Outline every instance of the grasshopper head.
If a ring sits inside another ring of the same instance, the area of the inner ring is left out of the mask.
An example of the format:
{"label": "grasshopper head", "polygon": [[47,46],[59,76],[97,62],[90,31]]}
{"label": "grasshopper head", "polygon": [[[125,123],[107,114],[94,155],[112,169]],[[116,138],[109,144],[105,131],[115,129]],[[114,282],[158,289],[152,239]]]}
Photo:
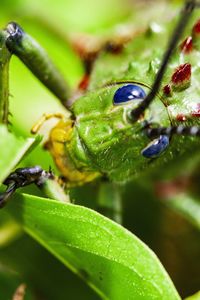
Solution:
{"label": "grasshopper head", "polygon": [[73,109],[76,120],[75,125],[79,135],[80,139],[84,145],[85,151],[92,161],[91,166],[102,173],[115,180],[122,181],[126,181],[134,174],[140,171],[144,168],[148,166],[149,161],[142,155],[142,151],[150,141],[144,131],[144,129],[147,123],[168,125],[170,124],[167,110],[158,96],[152,105],[145,112],[137,122],[133,123],[130,118],[130,112],[143,100],[147,93],[149,88],[138,83],[124,82],[104,87],[94,92],[89,93],[75,102]]}

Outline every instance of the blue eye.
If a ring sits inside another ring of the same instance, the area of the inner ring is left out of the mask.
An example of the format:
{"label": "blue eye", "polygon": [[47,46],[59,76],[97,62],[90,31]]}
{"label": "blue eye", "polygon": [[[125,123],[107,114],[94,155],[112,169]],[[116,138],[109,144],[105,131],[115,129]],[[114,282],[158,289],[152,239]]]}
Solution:
{"label": "blue eye", "polygon": [[146,146],[141,152],[142,155],[147,158],[153,158],[157,157],[168,147],[169,143],[169,137],[166,135],[161,135],[159,138],[155,139]]}
{"label": "blue eye", "polygon": [[132,84],[127,84],[117,90],[114,95],[113,101],[115,105],[123,104],[135,99],[144,99],[146,96],[146,94],[144,90],[139,86]]}

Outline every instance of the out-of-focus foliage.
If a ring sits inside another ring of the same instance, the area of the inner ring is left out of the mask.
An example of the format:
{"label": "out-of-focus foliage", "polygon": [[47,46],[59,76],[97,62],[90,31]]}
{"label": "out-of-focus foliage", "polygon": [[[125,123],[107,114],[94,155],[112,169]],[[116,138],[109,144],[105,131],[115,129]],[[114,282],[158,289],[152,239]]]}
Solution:
{"label": "out-of-focus foliage", "polygon": [[[65,237],[69,245],[70,233],[77,234],[82,230],[79,226],[66,229],[67,235],[62,231],[65,225],[62,218],[66,212],[59,203],[55,203],[55,210],[61,214],[61,221],[50,208],[49,219],[51,223],[43,222],[43,212],[39,209],[53,206],[53,204],[37,198],[34,204],[34,197],[26,196],[22,202],[22,196],[15,196],[16,203],[10,206],[19,221],[18,225],[4,212],[0,211],[0,237],[2,241],[0,245],[0,296],[4,299],[11,297],[20,283],[27,282],[27,294],[25,299],[32,299],[31,294],[42,299],[66,299],[66,294],[69,299],[98,299],[97,295],[63,265],[36,242],[26,235],[22,235],[24,225],[32,236],[47,248],[65,264],[70,253],[64,256],[65,244]],[[57,1],[49,0],[3,0],[0,7],[1,11],[0,26],[4,27],[7,22],[14,20],[20,23],[24,29],[39,41],[62,72],[73,91],[84,74],[82,62],[75,52],[69,41],[74,34],[80,32],[100,36],[109,35],[115,26],[118,30],[125,27],[116,25],[131,22],[138,28],[150,19],[162,17],[159,8],[163,1],[147,1],[142,10],[138,11],[133,1],[111,0],[61,0]],[[192,221],[198,228],[199,205],[186,197],[186,201],[182,203],[177,200],[166,206],[161,204],[150,186],[141,179],[122,188],[124,201],[123,225],[138,236],[155,251],[163,263],[173,280],[179,292],[185,296],[193,293],[199,289],[199,269],[200,237],[199,232],[190,225],[187,220]],[[63,111],[63,108],[55,97],[47,91],[17,58],[12,58],[10,74],[10,110],[12,114],[9,119],[16,134],[30,135],[30,128],[43,113]],[[96,207],[98,183],[71,190],[71,196],[75,203],[94,208]],[[3,179],[20,160],[22,155],[21,148],[27,145],[27,140],[20,140],[13,138],[13,148],[17,154],[17,160],[14,154],[9,156],[9,162],[2,161],[1,175]],[[48,153],[37,147],[22,163],[27,166],[38,164],[47,169],[54,164]],[[110,275],[102,289],[108,289],[113,280],[112,275],[117,272],[123,283],[134,283],[124,270],[119,271],[113,254],[113,261],[107,264],[106,275]],[[126,260],[126,242],[120,243],[120,233],[125,236],[130,234],[130,240],[136,238],[120,227],[118,238],[119,248],[112,247],[113,253],[124,247],[124,252],[118,253],[120,258]],[[90,255],[86,250],[84,254],[91,271],[93,265],[101,267],[101,256],[95,252]],[[83,222],[83,228],[91,225],[89,221],[93,213],[83,208],[87,213],[81,217],[81,208],[73,207],[78,220]],[[165,273],[157,273],[159,285],[162,286],[167,282],[166,288],[172,288],[173,298],[168,297],[169,300],[178,298],[176,293]],[[0,157],[4,156],[11,144],[9,137],[2,134]],[[146,250],[144,257],[150,260],[150,267],[157,269],[157,259]],[[105,227],[114,226],[110,221],[97,216],[99,226],[105,223]],[[34,188],[28,187],[25,192],[44,196]],[[113,290],[121,292],[119,279],[114,285]],[[96,246],[91,240],[87,241],[87,229],[84,238],[90,247]],[[80,247],[75,248],[76,240],[71,246],[76,253],[81,252]],[[103,238],[101,234],[96,240],[103,243]],[[82,277],[87,277],[83,270],[79,270]],[[144,264],[144,274],[150,269]],[[105,251],[102,243],[98,250]],[[126,298],[131,297],[128,288]],[[144,250],[139,243],[139,252]],[[179,5],[181,1],[170,1]],[[158,281],[149,280],[153,285]],[[143,264],[141,255],[139,263]],[[180,215],[185,215],[185,221]],[[138,240],[133,246],[138,246]],[[170,205],[177,211],[171,210]],[[107,239],[105,245],[110,244]],[[137,263],[138,256],[134,257]],[[60,240],[55,240],[56,235]],[[172,15],[176,13],[172,9]],[[152,261],[155,259],[155,267]],[[145,279],[141,276],[141,282]],[[80,211],[80,216],[76,214]],[[55,221],[55,226],[51,225]]]}
{"label": "out-of-focus foliage", "polygon": [[115,223],[88,209],[77,205],[68,205],[31,196],[25,195],[23,197],[15,196],[13,203],[8,208],[27,232],[37,240],[66,265],[81,277],[99,293],[103,298],[116,299],[129,298],[129,294],[134,299],[143,299],[148,296],[154,299],[180,299],[177,293],[165,272],[153,253],[133,235],[129,232]]}

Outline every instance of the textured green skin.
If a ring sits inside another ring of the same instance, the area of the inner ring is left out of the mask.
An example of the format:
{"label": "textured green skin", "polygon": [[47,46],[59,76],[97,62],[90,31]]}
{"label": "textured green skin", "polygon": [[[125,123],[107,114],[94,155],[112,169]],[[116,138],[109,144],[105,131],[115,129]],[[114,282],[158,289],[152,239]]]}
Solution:
{"label": "textured green skin", "polygon": [[[70,146],[74,161],[77,166],[84,166],[83,169],[99,171],[101,174],[105,174],[111,179],[115,181],[127,181],[135,175],[141,174],[141,171],[156,169],[160,171],[161,166],[173,166],[175,160],[181,164],[191,157],[191,148],[193,154],[197,153],[198,159],[199,142],[199,138],[183,137],[173,137],[168,148],[163,155],[158,158],[151,160],[145,158],[141,155],[141,151],[150,141],[142,131],[142,125],[141,120],[131,125],[126,116],[128,110],[137,106],[138,102],[134,101],[130,104],[115,106],[113,104],[113,96],[115,92],[120,86],[116,85],[111,87],[102,87],[104,84],[121,80],[133,80],[151,86],[160,64],[165,47],[160,47],[161,44],[166,44],[171,31],[175,24],[173,21],[167,28],[165,23],[161,28],[161,32],[156,34],[151,27],[131,41],[125,48],[121,54],[116,55],[107,53],[103,53],[100,58],[96,61],[90,84],[90,92],[76,101],[72,108],[76,120],[74,128],[74,137],[71,142]],[[191,63],[192,67],[192,75],[190,88],[180,91],[174,91],[172,97],[167,97],[162,94],[162,89],[150,107],[145,113],[145,120],[150,120],[158,124],[158,126],[169,126],[172,124],[183,124],[175,120],[178,113],[182,113],[188,116],[187,122],[182,123],[185,125],[200,125],[199,119],[194,117],[188,117],[194,109],[195,104],[200,103],[200,90],[199,86],[200,74],[200,52],[194,49],[190,54],[183,55],[179,47],[175,52],[168,67],[165,77],[162,83],[162,87],[169,83],[175,68],[184,63]],[[191,28],[198,19],[198,11],[193,17],[182,40],[186,37],[191,34]],[[77,141],[81,142],[81,151],[77,148]],[[167,109],[162,102],[162,101],[170,103]],[[84,153],[82,163],[80,159],[81,152]],[[144,88],[147,93],[149,88]]]}

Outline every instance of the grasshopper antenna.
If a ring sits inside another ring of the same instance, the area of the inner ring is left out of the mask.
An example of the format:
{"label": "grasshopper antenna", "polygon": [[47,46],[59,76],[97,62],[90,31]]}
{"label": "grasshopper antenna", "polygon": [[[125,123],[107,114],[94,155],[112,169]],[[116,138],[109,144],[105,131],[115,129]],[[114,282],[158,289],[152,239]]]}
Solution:
{"label": "grasshopper antenna", "polygon": [[166,135],[170,136],[174,135],[189,136],[200,136],[200,127],[198,126],[184,126],[181,125],[177,126],[165,127],[149,128],[145,130],[148,136],[148,137],[152,138],[157,137],[161,135]]}
{"label": "grasshopper antenna", "polygon": [[155,158],[159,156],[169,145],[170,138],[172,135],[189,136],[200,136],[200,127],[198,126],[183,126],[179,125],[181,126],[162,127],[152,128],[148,128],[144,129],[144,130],[148,137],[153,140],[141,151],[142,155],[147,158]]}
{"label": "grasshopper antenna", "polygon": [[154,83],[150,92],[149,93],[137,108],[131,111],[130,116],[131,120],[134,122],[138,120],[140,116],[146,109],[151,103],[155,97],[159,89],[165,72],[169,61],[173,52],[176,47],[179,40],[184,30],[195,7],[200,7],[200,3],[196,3],[196,1],[194,0],[187,0],[183,8],[180,19],[169,42],[167,49],[163,57],[162,63],[156,76]]}

